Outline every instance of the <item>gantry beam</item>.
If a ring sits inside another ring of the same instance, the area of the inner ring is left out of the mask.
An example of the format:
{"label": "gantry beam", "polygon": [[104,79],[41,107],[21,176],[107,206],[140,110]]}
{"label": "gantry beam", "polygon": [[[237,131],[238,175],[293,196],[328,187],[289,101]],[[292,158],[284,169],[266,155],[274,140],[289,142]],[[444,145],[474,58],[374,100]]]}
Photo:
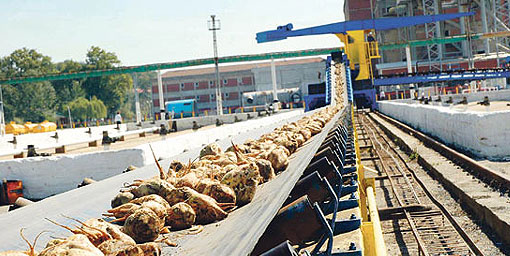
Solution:
{"label": "gantry beam", "polygon": [[500,70],[492,70],[490,71],[466,71],[457,73],[449,74],[438,74],[416,75],[403,76],[399,77],[380,78],[374,80],[374,85],[378,86],[401,85],[406,84],[427,83],[432,82],[455,81],[465,81],[480,80],[502,78],[506,78],[510,77],[510,70],[498,71]]}
{"label": "gantry beam", "polygon": [[[214,58],[206,58],[202,59],[190,60],[175,62],[162,63],[134,66],[127,66],[104,70],[95,70],[69,73],[51,74],[41,76],[21,77],[17,77],[0,80],[0,84],[16,84],[36,82],[57,80],[76,79],[114,75],[153,71],[159,70],[180,68],[201,65],[214,64]],[[305,57],[323,55],[328,55],[332,52],[339,51],[340,48],[335,47],[333,48],[325,48],[304,50],[268,53],[248,55],[229,56],[219,58],[219,63],[229,63],[251,61],[288,58]]]}

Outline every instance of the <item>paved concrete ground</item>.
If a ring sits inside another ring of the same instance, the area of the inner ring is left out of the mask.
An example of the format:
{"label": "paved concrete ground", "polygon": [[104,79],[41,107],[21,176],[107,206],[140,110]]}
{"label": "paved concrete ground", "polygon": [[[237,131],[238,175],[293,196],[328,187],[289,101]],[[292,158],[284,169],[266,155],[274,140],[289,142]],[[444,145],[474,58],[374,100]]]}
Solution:
{"label": "paved concrete ground", "polygon": [[489,106],[485,106],[481,105],[476,102],[471,102],[466,105],[456,105],[452,107],[454,109],[460,111],[466,111],[485,112],[506,111],[510,111],[510,101],[491,101]]}

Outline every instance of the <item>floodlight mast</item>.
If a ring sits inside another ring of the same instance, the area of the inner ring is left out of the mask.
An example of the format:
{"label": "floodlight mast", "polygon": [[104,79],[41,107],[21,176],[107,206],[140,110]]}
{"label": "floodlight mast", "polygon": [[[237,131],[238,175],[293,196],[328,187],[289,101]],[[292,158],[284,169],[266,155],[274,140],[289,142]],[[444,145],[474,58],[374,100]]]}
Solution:
{"label": "floodlight mast", "polygon": [[218,60],[217,42],[216,31],[221,29],[220,28],[220,21],[216,19],[216,15],[211,15],[211,20],[207,23],[209,23],[209,30],[213,32],[213,43],[214,55],[214,59],[216,78],[216,109],[217,115],[223,115],[222,98],[220,78]]}

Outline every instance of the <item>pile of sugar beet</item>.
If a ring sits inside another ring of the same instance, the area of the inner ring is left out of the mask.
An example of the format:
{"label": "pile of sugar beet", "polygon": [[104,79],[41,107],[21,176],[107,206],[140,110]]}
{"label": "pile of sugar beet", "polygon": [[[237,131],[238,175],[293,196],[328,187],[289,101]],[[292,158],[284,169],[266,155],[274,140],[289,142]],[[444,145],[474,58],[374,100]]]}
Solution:
{"label": "pile of sugar beet", "polygon": [[223,152],[216,143],[205,146],[196,160],[185,163],[177,161],[171,163],[168,170],[164,171],[156,160],[160,175],[147,180],[136,180],[131,184],[126,184],[111,202],[112,209],[103,214],[109,218],[90,219],[85,221],[74,219],[77,225],[73,228],[65,226],[48,219],[55,224],[67,229],[74,234],[66,238],[52,239],[40,253],[35,252],[32,244],[27,241],[21,231],[21,235],[31,248],[27,251],[14,251],[0,252],[0,256],[27,255],[51,256],[60,255],[160,255],[161,251],[162,234],[212,223],[227,218],[228,212],[251,202],[255,195],[258,185],[269,181],[288,167],[289,156],[314,135],[321,132],[326,123],[338,112],[339,107],[329,107],[311,115],[282,126],[256,140],[249,140],[242,144],[231,146]]}

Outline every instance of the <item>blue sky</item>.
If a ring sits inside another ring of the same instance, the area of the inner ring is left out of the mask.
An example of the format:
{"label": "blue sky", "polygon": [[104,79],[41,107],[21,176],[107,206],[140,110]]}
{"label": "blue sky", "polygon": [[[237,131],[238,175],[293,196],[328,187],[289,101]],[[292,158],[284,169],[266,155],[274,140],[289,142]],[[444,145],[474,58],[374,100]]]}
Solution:
{"label": "blue sky", "polygon": [[290,1],[286,0],[218,1],[211,0],[163,1],[99,0],[76,1],[62,0],[31,1],[27,0],[0,0],[0,35],[0,56],[9,55],[13,50],[24,47],[34,48],[56,61],[68,59],[83,61],[87,50],[92,44],[116,53],[124,65],[132,65],[212,57],[212,35],[206,26],[211,14],[216,14],[221,21],[221,29],[218,34],[219,56],[339,46],[339,40],[333,35],[293,38],[282,41],[262,44],[257,44],[255,40],[256,32],[273,29],[278,25],[293,23],[295,29],[309,26],[325,24],[344,20],[343,9],[343,0],[328,0],[312,1],[308,0]]}

